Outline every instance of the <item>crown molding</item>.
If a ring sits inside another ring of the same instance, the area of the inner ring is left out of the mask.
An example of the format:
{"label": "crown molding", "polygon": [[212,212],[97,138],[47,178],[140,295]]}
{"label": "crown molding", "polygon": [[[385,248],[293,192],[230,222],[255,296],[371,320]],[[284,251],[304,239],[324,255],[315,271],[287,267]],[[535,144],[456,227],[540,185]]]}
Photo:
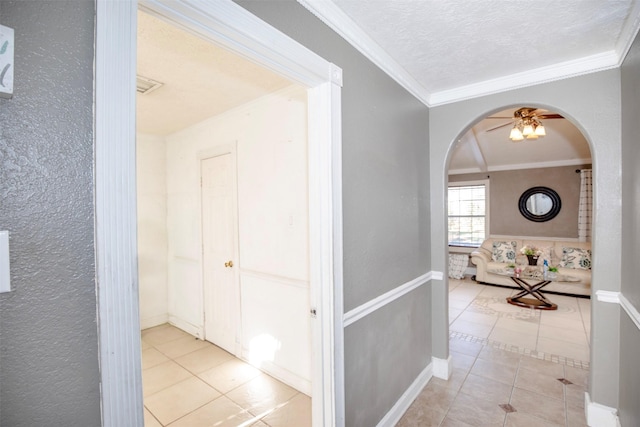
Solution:
{"label": "crown molding", "polygon": [[429,107],[429,94],[425,88],[389,55],[332,1],[296,0],[303,6],[343,38],[357,50],[381,69],[416,98]]}
{"label": "crown molding", "polygon": [[471,174],[478,173],[482,173],[517,170],[546,168],[570,166],[578,166],[592,164],[592,158],[585,158],[583,159],[575,159],[551,161],[518,164],[508,165],[504,165],[489,167],[488,170],[480,170],[480,168],[452,169],[447,173],[450,175]]}
{"label": "crown molding", "polygon": [[342,37],[404,88],[428,107],[433,107],[530,86],[564,79],[620,67],[640,28],[640,2],[635,2],[627,20],[622,29],[614,50],[531,70],[437,92],[429,93],[426,88],[413,77],[389,55],[332,1],[296,0],[302,5]]}
{"label": "crown molding", "polygon": [[616,44],[616,51],[618,58],[618,65],[621,66],[636,37],[640,28],[640,2],[634,2],[631,4],[633,5],[628,17],[624,24]]}
{"label": "crown molding", "polygon": [[429,97],[429,105],[434,107],[469,99],[554,81],[605,70],[618,67],[620,62],[615,50],[606,52],[574,60],[534,69],[476,83],[434,93]]}

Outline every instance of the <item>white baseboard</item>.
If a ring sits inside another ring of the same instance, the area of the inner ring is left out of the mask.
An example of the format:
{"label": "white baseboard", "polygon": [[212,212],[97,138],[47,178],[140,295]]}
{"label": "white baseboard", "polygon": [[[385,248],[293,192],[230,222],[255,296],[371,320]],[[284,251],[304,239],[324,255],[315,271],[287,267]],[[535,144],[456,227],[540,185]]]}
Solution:
{"label": "white baseboard", "polygon": [[167,323],[169,320],[168,314],[163,314],[161,315],[154,316],[144,319],[140,319],[140,326],[141,330],[142,330],[157,326]]}
{"label": "white baseboard", "polygon": [[[261,366],[252,365],[266,373],[306,395],[312,397],[312,385],[310,379],[306,379],[288,370],[268,361],[262,361]],[[248,363],[252,363],[244,356],[249,353],[245,348],[242,359]]]}
{"label": "white baseboard", "polygon": [[377,427],[392,427],[396,425],[432,377],[433,375],[433,371],[432,364],[429,364],[418,376],[396,403],[377,425]]}
{"label": "white baseboard", "polygon": [[452,359],[450,354],[447,359],[443,359],[432,357],[433,372],[433,376],[444,380],[448,380],[452,372]]}
{"label": "white baseboard", "polygon": [[169,323],[174,326],[202,340],[204,340],[203,329],[197,326],[185,321],[184,320],[174,316],[169,316]]}
{"label": "white baseboard", "polygon": [[585,393],[585,413],[588,427],[620,427],[620,424],[616,409],[590,401],[591,400],[588,392]]}

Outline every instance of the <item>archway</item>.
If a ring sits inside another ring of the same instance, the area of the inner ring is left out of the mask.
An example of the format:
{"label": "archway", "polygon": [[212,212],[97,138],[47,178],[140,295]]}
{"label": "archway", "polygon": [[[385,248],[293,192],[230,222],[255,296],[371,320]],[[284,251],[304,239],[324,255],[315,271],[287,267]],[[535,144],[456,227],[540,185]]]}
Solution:
{"label": "archway", "polygon": [[[431,213],[431,261],[433,270],[446,271],[446,221],[444,192],[449,151],[454,142],[479,119],[506,106],[527,105],[545,106],[568,117],[589,140],[596,177],[594,181],[594,223],[608,226],[594,228],[593,239],[593,269],[591,306],[594,320],[591,329],[591,352],[588,400],[590,407],[604,407],[606,412],[618,405],[619,372],[617,363],[619,352],[619,306],[605,296],[609,293],[619,291],[621,274],[621,249],[619,243],[622,233],[620,200],[622,195],[620,178],[621,152],[621,122],[620,99],[616,74],[612,72],[601,72],[485,96],[480,98],[435,107],[430,110],[430,187],[433,203]],[[433,282],[432,303],[433,322],[432,329],[434,358],[448,361],[449,353],[446,308],[448,301],[447,289],[448,281]]]}
{"label": "archway", "polygon": [[[491,255],[492,243],[513,242],[517,244],[510,263],[532,275],[524,284],[543,283],[543,259],[552,268],[565,265],[563,249],[576,247],[575,253],[583,253],[591,259],[590,238],[579,237],[579,219],[588,217],[581,211],[581,175],[591,174],[591,154],[588,141],[573,123],[548,107],[518,105],[488,115],[476,121],[451,147],[447,159],[449,221],[449,326],[451,339],[464,339],[533,356],[543,360],[561,360],[564,364],[585,368],[589,366],[590,296],[591,269],[570,269],[561,268],[561,273],[543,288],[545,304],[527,294],[508,305],[507,299],[521,290],[515,282]],[[532,188],[551,188],[554,194],[559,194],[554,218],[544,221],[522,214],[519,199]],[[546,136],[537,136],[521,141],[510,141],[510,132],[523,110],[533,114],[533,119],[546,128]],[[528,260],[520,251],[523,246],[532,247],[540,256],[536,267],[524,267]],[[463,273],[460,268],[452,273],[451,263],[461,267],[463,259],[468,266],[466,280],[457,280]],[[549,308],[554,310],[529,309],[530,307]],[[470,258],[472,251],[483,253]],[[465,194],[474,194],[471,200]]]}

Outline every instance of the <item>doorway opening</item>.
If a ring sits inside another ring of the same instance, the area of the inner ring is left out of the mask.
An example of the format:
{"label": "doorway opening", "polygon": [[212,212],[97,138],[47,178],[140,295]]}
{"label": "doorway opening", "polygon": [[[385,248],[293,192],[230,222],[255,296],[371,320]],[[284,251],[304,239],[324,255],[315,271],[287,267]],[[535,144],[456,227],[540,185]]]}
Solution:
{"label": "doorway opening", "polygon": [[[306,90],[290,81],[141,11],[138,15],[138,74],[163,85],[152,91],[138,94],[138,204],[140,308],[143,336],[143,372],[146,413],[166,425],[180,418],[189,422],[205,413],[223,420],[250,413],[254,420],[296,416],[302,425],[311,425],[310,401],[294,391],[311,395],[311,350],[308,207],[307,108]],[[160,335],[158,322],[168,323],[254,365],[285,384],[255,377],[256,371],[192,342],[178,334]],[[193,411],[187,403],[169,414],[166,403],[197,394],[183,388],[194,386],[208,403]],[[258,383],[261,388],[261,404],[245,400],[242,390],[255,388]],[[185,369],[196,375],[192,385],[175,375],[167,373]],[[162,388],[155,385],[158,376],[175,380],[162,382]],[[222,406],[227,409],[214,414],[211,408]],[[234,376],[233,389],[226,379]],[[217,397],[207,386],[224,395]]]}
{"label": "doorway opening", "polygon": [[[542,108],[531,108],[546,128],[546,135],[514,142],[510,138],[518,106],[493,113],[479,121],[466,132],[452,149],[448,169],[448,187],[456,199],[449,198],[449,251],[452,268],[457,257],[465,261],[458,272],[450,272],[450,323],[451,333],[509,345],[551,359],[563,358],[571,363],[588,368],[589,361],[591,271],[590,266],[591,244],[590,225],[587,236],[579,230],[585,220],[591,218],[591,200],[581,200],[581,189],[585,172],[589,175],[589,190],[582,190],[583,195],[591,195],[591,153],[589,144],[580,130],[559,113]],[[559,195],[556,216],[552,218],[522,214],[521,197],[533,188],[547,188]],[[553,281],[540,290],[550,304],[548,308],[536,299],[522,297],[507,304],[506,298],[517,295],[523,290],[508,276],[529,274],[533,277],[526,282],[534,284],[553,275]],[[516,243],[503,274],[498,271],[502,261],[494,248],[502,242]],[[565,251],[573,248],[589,257],[587,266],[569,262]],[[529,266],[524,252],[528,249],[536,253],[535,267]],[[469,197],[477,183],[484,190],[483,197]],[[474,251],[484,251],[487,259],[470,255]],[[544,272],[558,267],[561,273]]]}
{"label": "doorway opening", "polygon": [[[312,362],[313,423],[319,426],[336,419],[343,410],[339,405],[342,385],[335,382],[341,378],[340,356],[334,353],[336,346],[339,354],[342,327],[334,315],[335,302],[339,302],[340,276],[340,241],[338,168],[333,164],[339,159],[339,112],[340,70],[273,29],[231,2],[195,6],[189,3],[181,4],[180,9],[145,1],[143,9],[156,16],[160,16],[209,40],[215,41],[284,75],[306,88],[308,99],[309,219],[310,283],[311,305],[316,316],[312,321],[312,346],[315,357]],[[135,281],[135,213],[135,191],[131,185],[135,182],[133,109],[134,103],[132,86],[114,87],[107,77],[124,72],[133,77],[135,70],[135,36],[137,4],[107,3],[98,5],[97,15],[96,82],[96,216],[98,288],[104,425],[142,425],[139,321]],[[276,38],[291,55],[286,59],[271,46]],[[264,44],[263,40],[270,40],[270,47]]]}

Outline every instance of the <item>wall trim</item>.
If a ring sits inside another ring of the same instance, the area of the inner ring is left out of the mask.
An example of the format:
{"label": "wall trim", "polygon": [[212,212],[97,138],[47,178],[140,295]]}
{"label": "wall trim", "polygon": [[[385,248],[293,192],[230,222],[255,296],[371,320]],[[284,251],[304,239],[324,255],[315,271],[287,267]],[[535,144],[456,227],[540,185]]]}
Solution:
{"label": "wall trim", "polygon": [[305,289],[309,289],[309,281],[305,280],[296,279],[288,277],[271,274],[252,270],[240,268],[240,276],[246,276],[256,278],[289,286]]}
{"label": "wall trim", "polygon": [[550,161],[535,163],[527,163],[512,165],[503,165],[490,167],[486,170],[481,170],[480,168],[452,169],[447,174],[452,175],[471,174],[482,173],[504,171],[535,169],[556,167],[577,166],[592,164],[592,158],[585,158],[583,159],[575,159]]}
{"label": "wall trim", "polygon": [[640,313],[632,303],[620,292],[599,290],[595,292],[597,300],[601,302],[612,303],[616,303],[620,305],[633,322],[638,329],[640,329]]}
{"label": "wall trim", "polygon": [[141,330],[150,328],[164,324],[169,322],[169,316],[166,312],[164,314],[152,316],[141,320]]}
{"label": "wall trim", "polygon": [[612,291],[611,291],[600,290],[596,291],[596,296],[597,300],[601,302],[614,303],[620,304],[620,297],[621,293]]}
{"label": "wall trim", "polygon": [[443,359],[434,357],[432,357],[433,372],[433,376],[444,380],[448,380],[453,370],[452,360],[452,356],[450,354],[447,359]]}
{"label": "wall trim", "polygon": [[[274,377],[295,389],[308,396],[312,397],[312,386],[311,381],[304,378],[282,367],[278,366],[271,362],[266,360],[262,362],[260,366],[252,364],[256,368]],[[249,364],[252,362],[245,356],[249,354],[249,349],[242,348],[242,359]]]}
{"label": "wall trim", "polygon": [[388,304],[430,281],[433,275],[433,272],[429,272],[424,274],[377,297],[355,308],[344,314],[343,324],[345,328],[350,325]]}
{"label": "wall trim", "polygon": [[588,426],[593,427],[620,427],[620,422],[617,413],[617,409],[600,404],[591,401],[589,393],[585,391],[585,415]]}
{"label": "wall trim", "polygon": [[380,421],[377,425],[377,427],[392,427],[396,425],[433,376],[433,369],[432,364],[429,364],[418,376],[414,381],[398,400],[395,404]]}
{"label": "wall trim", "polygon": [[639,6],[635,4],[630,15],[636,18],[632,21],[628,20],[625,24],[616,45],[612,50],[519,73],[435,92],[431,92],[415,79],[333,2],[321,2],[310,0],[298,0],[298,2],[345,39],[350,44],[414,96],[429,107],[433,107],[502,92],[587,74],[619,67],[624,59],[640,27]]}
{"label": "wall trim", "polygon": [[343,38],[357,50],[424,104],[429,106],[429,95],[426,89],[371,38],[346,14],[335,3],[328,1],[298,0],[298,2]]}
{"label": "wall trim", "polygon": [[[316,356],[312,362],[313,377],[312,425],[344,425],[344,373],[342,309],[342,279],[341,164],[335,162],[341,160],[341,69],[274,28],[230,0],[210,2],[195,0],[132,0],[128,1],[98,1],[96,8],[95,90],[95,182],[96,274],[102,417],[103,427],[144,425],[141,366],[139,309],[136,260],[135,157],[135,106],[136,22],[139,2],[144,11],[198,35],[305,86],[308,90],[308,125],[310,172],[315,179],[310,184],[309,204],[314,216],[310,215],[312,258],[310,281],[319,313],[312,323],[312,339]],[[114,74],[123,78],[113,80]]]}

